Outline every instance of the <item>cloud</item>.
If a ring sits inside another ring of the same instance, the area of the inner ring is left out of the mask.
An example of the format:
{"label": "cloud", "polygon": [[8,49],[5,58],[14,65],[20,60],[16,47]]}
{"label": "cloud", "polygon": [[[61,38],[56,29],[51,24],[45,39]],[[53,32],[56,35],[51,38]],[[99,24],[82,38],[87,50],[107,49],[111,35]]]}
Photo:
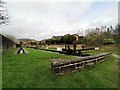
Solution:
{"label": "cloud", "polygon": [[91,2],[95,1],[100,2],[118,2],[120,0],[105,0],[107,1],[103,0],[11,0],[7,1],[9,0],[3,0],[6,2]]}
{"label": "cloud", "polygon": [[[104,3],[104,2],[101,4],[94,2],[8,2],[7,6],[8,10],[8,13],[10,17],[10,24],[7,26],[2,27],[3,33],[10,33],[17,37],[18,38],[28,37],[29,38],[34,38],[38,40],[49,38],[54,35],[63,35],[67,33],[76,33],[81,29],[85,29],[89,27],[102,25],[109,24],[115,24],[117,19],[116,17],[117,15],[117,9],[115,5],[118,3],[111,4],[113,3]],[[105,4],[106,6],[103,5]]]}
{"label": "cloud", "polygon": [[91,17],[94,17],[94,19],[92,18],[93,20],[90,21],[90,23],[89,27],[93,27],[91,26],[95,27],[100,26],[104,25],[102,26],[106,25],[110,26],[108,25],[112,25],[116,26],[118,22],[118,4],[117,3],[113,3],[109,2],[110,3],[105,3],[109,5],[105,5],[104,8],[101,9],[100,7],[99,11],[97,8],[95,11],[89,13],[88,15]]}

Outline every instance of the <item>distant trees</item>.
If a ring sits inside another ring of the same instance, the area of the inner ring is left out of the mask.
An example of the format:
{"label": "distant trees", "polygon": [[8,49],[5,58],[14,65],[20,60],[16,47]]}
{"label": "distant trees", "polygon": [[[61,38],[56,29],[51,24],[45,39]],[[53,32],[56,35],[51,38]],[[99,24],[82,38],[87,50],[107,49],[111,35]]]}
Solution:
{"label": "distant trees", "polygon": [[67,34],[63,36],[61,41],[66,44],[72,44],[74,40],[75,42],[76,38],[74,35]]}
{"label": "distant trees", "polygon": [[113,37],[116,43],[120,44],[120,24],[118,24],[113,31]]}
{"label": "distant trees", "polygon": [[[86,30],[86,34],[83,41],[85,45],[86,44],[100,44],[101,42],[100,38],[97,37],[100,37],[100,29],[98,28],[94,28],[96,29],[88,29]],[[97,40],[96,41],[96,39],[97,39]]]}
{"label": "distant trees", "polygon": [[117,42],[119,37],[118,35],[118,32],[120,32],[118,29],[120,29],[120,26],[118,26],[115,28],[114,28],[111,26],[108,27],[106,26],[103,27],[103,26],[100,28],[90,29],[86,30],[86,34],[84,39],[84,43],[87,44],[97,45],[106,44],[110,44],[119,43]]}
{"label": "distant trees", "polygon": [[74,40],[75,42],[76,38],[75,36],[70,34],[67,34],[63,36],[54,36],[50,39],[45,40],[45,43],[49,45],[52,44],[72,44]]}
{"label": "distant trees", "polygon": [[6,3],[0,0],[0,25],[5,24],[9,23],[8,22],[8,17],[9,19],[8,15],[7,10],[4,5]]}
{"label": "distant trees", "polygon": [[63,43],[61,41],[62,35],[61,37],[57,36],[59,37],[56,36],[56,37],[49,39],[45,40],[45,43],[49,44],[48,45],[52,44],[56,44]]}
{"label": "distant trees", "polygon": [[102,44],[114,44],[115,42],[114,37],[113,39],[113,34],[114,28],[111,26],[108,27],[107,26],[105,30],[101,30],[100,37],[100,38],[102,42]]}
{"label": "distant trees", "polygon": [[54,44],[54,40],[52,39],[49,39],[45,40],[45,43],[49,45],[52,44]]}
{"label": "distant trees", "polygon": [[[83,44],[92,45],[97,45],[108,44],[112,44],[117,43],[117,44],[119,43],[120,45],[120,25],[115,26],[117,27],[109,26],[104,26],[97,28],[88,29],[86,30],[83,42]],[[72,34],[67,34],[63,36],[53,36],[52,38],[45,40],[45,43],[49,44],[47,45],[54,44],[73,44],[74,41],[77,40],[76,34],[70,35]]]}

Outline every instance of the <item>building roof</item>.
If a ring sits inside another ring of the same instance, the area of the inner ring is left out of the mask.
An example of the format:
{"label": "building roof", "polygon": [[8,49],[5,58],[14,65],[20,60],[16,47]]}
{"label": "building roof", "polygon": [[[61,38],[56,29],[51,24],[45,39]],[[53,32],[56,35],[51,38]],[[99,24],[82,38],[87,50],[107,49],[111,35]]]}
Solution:
{"label": "building roof", "polygon": [[16,44],[16,43],[5,36],[1,34],[0,33],[0,37],[1,41],[0,39],[0,46],[2,43],[3,38],[4,38]]}

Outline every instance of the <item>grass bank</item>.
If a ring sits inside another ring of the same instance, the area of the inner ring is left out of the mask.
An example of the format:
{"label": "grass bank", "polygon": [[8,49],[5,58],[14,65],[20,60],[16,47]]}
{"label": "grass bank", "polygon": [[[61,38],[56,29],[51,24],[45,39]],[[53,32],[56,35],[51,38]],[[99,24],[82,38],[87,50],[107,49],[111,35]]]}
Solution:
{"label": "grass bank", "polygon": [[76,57],[64,55],[48,52],[46,52],[39,50],[30,49],[26,49],[28,53],[26,54],[15,54],[15,53],[17,49],[11,49],[3,54],[2,65],[2,70],[3,68],[2,75],[3,76],[2,78],[3,88],[117,88],[118,86],[118,66],[117,59],[111,56],[112,57],[106,58],[108,59],[104,62],[100,64],[98,64],[93,68],[84,69],[78,72],[64,75],[62,76],[56,76],[52,73],[50,69],[51,67],[51,60],[54,59],[65,59],[79,58],[77,57]]}

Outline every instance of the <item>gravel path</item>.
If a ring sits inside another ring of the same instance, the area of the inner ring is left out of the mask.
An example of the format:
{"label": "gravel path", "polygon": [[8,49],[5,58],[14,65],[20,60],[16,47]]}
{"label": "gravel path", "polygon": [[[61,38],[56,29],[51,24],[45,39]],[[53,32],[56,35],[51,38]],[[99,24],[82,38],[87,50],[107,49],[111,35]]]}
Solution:
{"label": "gravel path", "polygon": [[120,59],[120,56],[115,54],[112,54],[113,56],[119,59]]}

